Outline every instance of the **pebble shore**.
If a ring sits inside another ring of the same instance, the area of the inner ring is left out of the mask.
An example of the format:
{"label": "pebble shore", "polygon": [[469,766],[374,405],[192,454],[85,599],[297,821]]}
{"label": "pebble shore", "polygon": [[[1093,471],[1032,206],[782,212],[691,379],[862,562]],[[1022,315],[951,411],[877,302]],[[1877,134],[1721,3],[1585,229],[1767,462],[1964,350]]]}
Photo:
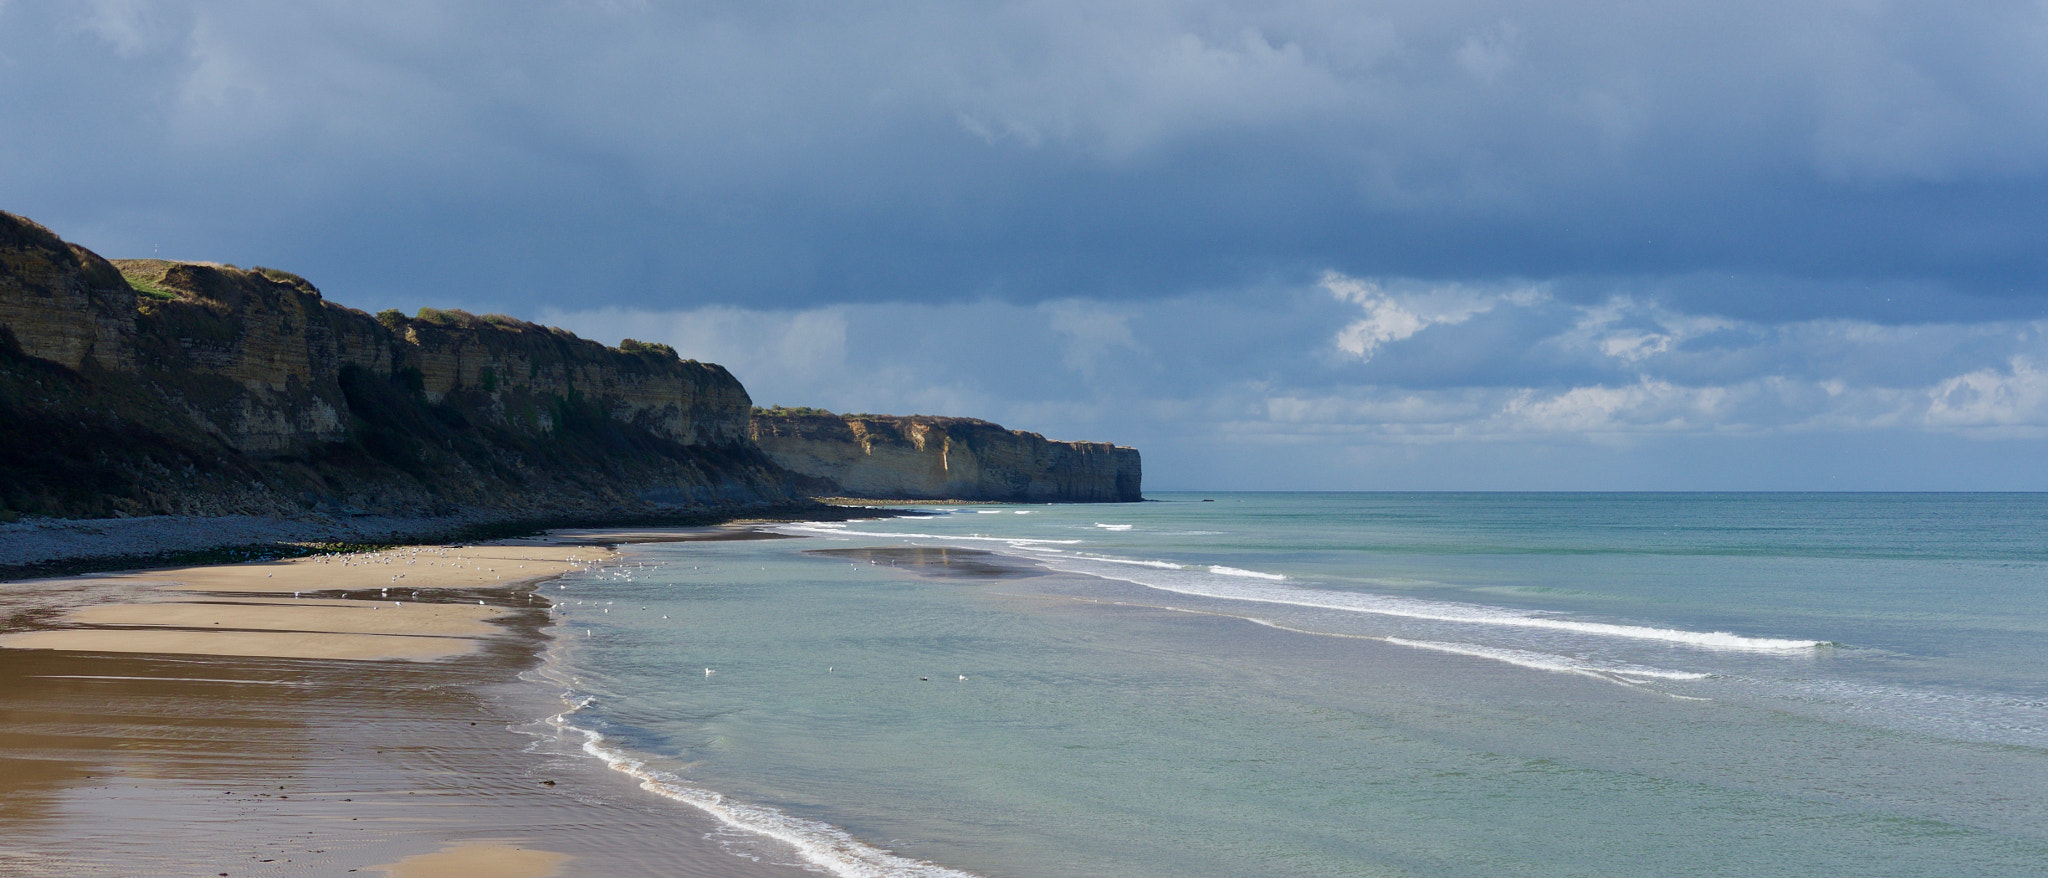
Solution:
{"label": "pebble shore", "polygon": [[446,534],[486,523],[458,517],[415,518],[371,516],[345,518],[317,517],[291,519],[251,516],[152,516],[114,519],[31,519],[0,525],[0,568],[100,559],[135,558],[229,547],[277,544],[396,542]]}

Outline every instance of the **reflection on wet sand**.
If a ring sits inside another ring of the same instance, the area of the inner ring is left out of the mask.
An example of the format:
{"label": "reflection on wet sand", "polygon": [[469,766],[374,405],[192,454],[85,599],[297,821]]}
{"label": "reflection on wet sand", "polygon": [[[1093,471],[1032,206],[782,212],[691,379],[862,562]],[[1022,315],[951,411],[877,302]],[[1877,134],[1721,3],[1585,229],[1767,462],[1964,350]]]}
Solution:
{"label": "reflection on wet sand", "polygon": [[631,780],[573,751],[543,747],[521,729],[562,708],[554,693],[518,679],[541,662],[549,614],[532,581],[591,563],[603,550],[580,548],[421,547],[376,554],[0,584],[0,752],[0,875],[76,876],[191,875],[591,876],[797,876],[804,872],[736,859],[706,835],[716,826],[694,811],[637,790]]}
{"label": "reflection on wet sand", "polygon": [[0,836],[0,874],[326,874],[373,867],[422,849],[434,850],[443,836],[505,827],[473,826],[468,816],[497,807],[499,796],[524,790],[494,755],[513,742],[501,707],[482,698],[482,687],[518,659],[509,652],[440,664],[169,657],[9,649],[0,655]]}

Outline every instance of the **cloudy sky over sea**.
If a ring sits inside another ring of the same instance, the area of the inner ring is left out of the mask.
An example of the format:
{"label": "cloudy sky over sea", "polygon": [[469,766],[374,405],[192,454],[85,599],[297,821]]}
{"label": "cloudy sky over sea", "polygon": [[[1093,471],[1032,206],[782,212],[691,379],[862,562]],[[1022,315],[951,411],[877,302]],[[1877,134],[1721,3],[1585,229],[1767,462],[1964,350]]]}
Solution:
{"label": "cloudy sky over sea", "polygon": [[205,259],[292,269],[355,308],[459,307],[553,323],[601,340],[654,339],[732,368],[760,403],[979,416],[1060,438],[1107,439],[1144,448],[1148,488],[1421,489],[2048,489],[2048,7],[2037,1],[1503,2],[774,2],[200,2],[0,0],[0,204],[105,255]]}

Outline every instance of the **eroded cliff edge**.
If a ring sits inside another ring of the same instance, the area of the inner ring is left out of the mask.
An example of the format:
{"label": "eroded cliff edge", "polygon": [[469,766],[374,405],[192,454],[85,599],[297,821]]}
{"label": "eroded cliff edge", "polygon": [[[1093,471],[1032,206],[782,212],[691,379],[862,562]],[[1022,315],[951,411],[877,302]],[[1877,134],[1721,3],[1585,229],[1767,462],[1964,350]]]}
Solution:
{"label": "eroded cliff edge", "polygon": [[915,416],[841,415],[812,410],[756,410],[750,426],[755,443],[778,465],[815,481],[807,487],[843,496],[882,499],[940,499],[1021,502],[1133,502],[1141,500],[1142,465],[1138,450],[1102,442],[1052,441],[1040,435],[970,418]]}
{"label": "eroded cliff edge", "polygon": [[661,345],[607,346],[523,321],[425,309],[418,316],[372,315],[330,303],[306,280],[279,270],[149,260],[110,262],[21,217],[0,212],[0,520],[27,515],[92,518],[152,515],[397,516],[453,518],[471,522],[556,520],[755,507],[802,499],[791,475],[768,460],[749,439],[751,401],[739,382],[718,365],[683,360]]}

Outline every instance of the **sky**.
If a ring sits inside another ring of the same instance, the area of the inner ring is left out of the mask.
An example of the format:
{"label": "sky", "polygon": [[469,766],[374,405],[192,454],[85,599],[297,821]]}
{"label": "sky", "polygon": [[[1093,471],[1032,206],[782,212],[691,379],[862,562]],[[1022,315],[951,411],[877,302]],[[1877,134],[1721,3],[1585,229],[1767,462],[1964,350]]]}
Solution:
{"label": "sky", "polygon": [[979,417],[1058,438],[1112,441],[1144,451],[1147,490],[2048,490],[2048,2],[1858,0],[1629,0],[825,2],[0,0],[0,204],[110,258],[156,256],[288,268],[352,308],[455,307],[555,324],[610,344],[631,336],[729,367],[759,404]]}

